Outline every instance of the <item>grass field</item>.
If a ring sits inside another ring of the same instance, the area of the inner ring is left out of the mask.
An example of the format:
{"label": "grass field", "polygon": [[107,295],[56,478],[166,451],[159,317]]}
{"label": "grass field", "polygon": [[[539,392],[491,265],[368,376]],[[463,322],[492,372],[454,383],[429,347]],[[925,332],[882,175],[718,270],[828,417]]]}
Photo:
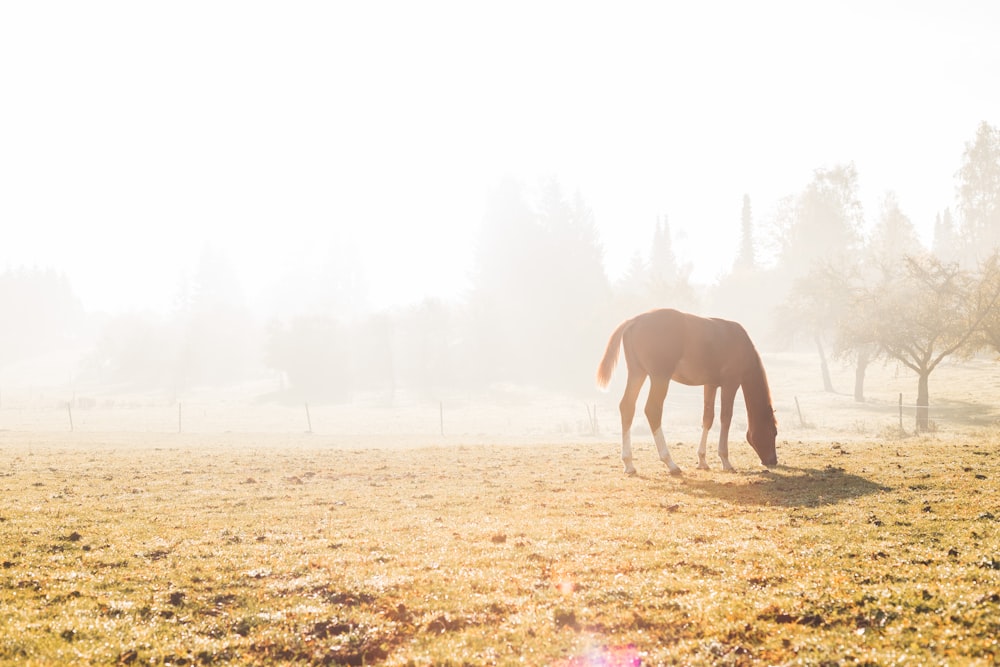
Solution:
{"label": "grass field", "polygon": [[615,442],[354,449],[309,436],[171,435],[30,435],[1,433],[0,504],[0,661],[6,664],[562,664],[994,664],[1000,657],[1000,471],[993,432],[963,437],[780,443],[782,466],[767,473],[755,465],[749,446],[734,447],[735,474],[694,470],[693,444],[673,448],[687,474],[670,478],[649,444],[636,443],[637,477],[622,475]]}
{"label": "grass field", "polygon": [[[498,404],[446,403],[446,437],[439,434],[440,405],[415,402],[408,407],[334,406],[312,410],[314,433],[304,433],[301,410],[224,405],[190,409],[184,433],[175,431],[176,407],[132,404],[78,411],[70,433],[65,404],[4,393],[0,457],[0,665],[100,664],[161,665],[295,664],[762,665],[991,665],[1000,661],[1000,479],[990,363],[945,370],[932,385],[932,400],[953,420],[922,436],[898,432],[893,396],[912,381],[888,371],[873,379],[870,403],[806,391],[814,373],[773,358],[768,366],[781,420],[778,469],[762,470],[736,424],[731,451],[737,473],[695,470],[699,394],[674,392],[668,421],[673,455],[686,474],[671,478],[659,461],[644,423],[635,428],[636,477],[622,475],[612,393],[590,407],[603,416],[601,433],[590,435],[584,403],[521,396]],[[335,422],[344,432],[323,431]]]}

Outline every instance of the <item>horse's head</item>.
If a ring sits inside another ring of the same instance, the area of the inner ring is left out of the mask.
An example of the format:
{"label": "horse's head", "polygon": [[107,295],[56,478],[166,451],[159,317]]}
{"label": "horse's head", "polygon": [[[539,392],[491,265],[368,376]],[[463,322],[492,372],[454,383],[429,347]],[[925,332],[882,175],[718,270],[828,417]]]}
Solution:
{"label": "horse's head", "polygon": [[764,465],[770,467],[776,466],[778,462],[777,457],[775,444],[777,432],[777,424],[773,417],[773,410],[772,413],[772,419],[763,421],[763,423],[755,423],[747,432],[746,437],[748,442],[755,451]]}

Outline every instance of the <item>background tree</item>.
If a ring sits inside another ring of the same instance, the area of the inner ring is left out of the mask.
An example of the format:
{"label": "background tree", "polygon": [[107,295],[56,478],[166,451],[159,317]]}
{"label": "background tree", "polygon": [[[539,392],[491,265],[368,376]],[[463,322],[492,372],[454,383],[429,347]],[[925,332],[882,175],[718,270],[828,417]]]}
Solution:
{"label": "background tree", "polygon": [[749,194],[744,194],[741,215],[740,242],[736,259],[733,266],[733,274],[745,274],[753,272],[757,267],[751,202]]}
{"label": "background tree", "polygon": [[349,397],[352,386],[351,369],[351,335],[345,326],[327,316],[315,315],[294,317],[287,323],[276,321],[272,323],[265,347],[265,363],[270,367],[283,373],[288,381],[288,397],[297,400],[316,400],[341,401]]}
{"label": "background tree", "polygon": [[980,344],[976,347],[987,347],[1000,354],[1000,306],[989,308],[990,300],[1000,293],[1000,251],[997,251],[983,262],[979,271],[978,288],[976,295],[977,307],[985,313],[982,322],[980,332]]}
{"label": "background tree", "polygon": [[861,260],[861,230],[863,214],[858,194],[858,176],[853,163],[828,169],[816,169],[812,180],[800,195],[786,203],[779,220],[780,243],[779,272],[791,285],[785,307],[781,308],[777,322],[787,340],[803,335],[813,341],[819,356],[824,389],[833,392],[824,342],[833,336],[843,308],[841,293],[830,281],[840,276],[854,275]]}
{"label": "background tree", "polygon": [[757,257],[757,240],[749,195],[744,195],[740,217],[739,231],[740,239],[731,271],[720,277],[719,281],[707,294],[711,306],[710,312],[714,315],[738,321],[750,332],[755,341],[763,341],[774,334],[773,313],[780,303],[783,296],[782,291],[773,284],[775,273],[760,266]]}
{"label": "background tree", "polygon": [[539,268],[541,273],[530,304],[535,312],[533,322],[538,328],[538,333],[529,345],[542,356],[537,361],[534,371],[554,388],[567,389],[589,389],[592,384],[594,350],[599,350],[607,337],[607,316],[611,293],[603,262],[603,254],[592,212],[579,194],[570,201],[564,197],[557,182],[552,180],[543,188],[538,207],[538,222],[543,232],[543,258]]}
{"label": "background tree", "polygon": [[651,304],[650,308],[657,307],[672,307],[682,309],[692,309],[696,304],[696,298],[690,282],[691,264],[679,262],[674,249],[674,240],[667,216],[657,219],[650,248],[648,267],[648,287]]}
{"label": "background tree", "polygon": [[460,379],[456,375],[454,313],[448,305],[438,300],[431,299],[406,309],[396,315],[396,334],[393,351],[401,382],[424,398],[440,398],[442,390],[448,387],[458,387]]}
{"label": "background tree", "polygon": [[652,308],[653,302],[649,287],[649,271],[648,264],[641,252],[636,251],[632,256],[623,276],[613,285],[613,320],[618,321],[632,316],[637,313],[643,312]]}
{"label": "background tree", "polygon": [[0,311],[7,315],[0,330],[0,366],[71,345],[80,334],[85,324],[84,312],[65,275],[49,270],[23,269],[9,270],[0,275]]}
{"label": "background tree", "polygon": [[483,225],[472,292],[468,304],[471,362],[480,381],[511,381],[563,389],[589,387],[592,383],[592,357],[606,340],[610,291],[592,213],[579,195],[571,203],[563,195],[557,181],[547,182],[531,204],[520,184],[506,180],[491,197]]}
{"label": "background tree", "polygon": [[929,377],[944,359],[955,354],[971,354],[980,342],[977,336],[984,322],[997,307],[1000,294],[1000,281],[990,286],[953,264],[946,264],[935,258],[926,256],[921,258],[907,258],[898,271],[886,271],[880,284],[860,288],[853,292],[849,316],[842,320],[839,333],[845,346],[873,345],[890,358],[898,361],[915,372],[918,378],[917,397],[917,429],[928,430]]}
{"label": "background tree", "polygon": [[404,370],[400,365],[401,360],[396,351],[396,339],[399,333],[399,315],[395,313],[377,313],[363,319],[341,320],[329,319],[339,322],[342,335],[332,340],[329,344],[347,344],[349,361],[343,380],[350,389],[374,392],[385,406],[391,406],[395,400],[397,387]]}
{"label": "background tree", "polygon": [[945,262],[959,262],[962,256],[962,240],[956,227],[950,208],[946,207],[942,212],[936,215],[934,224],[931,251],[935,256]]}
{"label": "background tree", "polygon": [[193,284],[177,315],[183,326],[183,333],[176,366],[176,388],[182,388],[200,385],[220,385],[244,379],[259,343],[253,321],[246,306],[241,286],[225,254],[212,246],[206,246],[200,258]]}
{"label": "background tree", "polygon": [[697,310],[698,300],[690,280],[691,267],[678,262],[674,249],[674,241],[667,217],[657,217],[647,255],[636,250],[624,275],[615,285],[611,320],[618,321],[655,308],[673,307],[683,310]]}
{"label": "background tree", "polygon": [[[883,197],[879,218],[864,249],[863,260],[838,279],[840,288],[827,293],[822,299],[836,302],[837,320],[852,317],[849,306],[850,295],[864,285],[879,284],[884,276],[896,272],[907,257],[922,257],[925,253],[913,224],[900,208],[897,197],[891,191]],[[833,352],[835,357],[853,363],[855,371],[854,397],[857,402],[864,402],[864,383],[868,366],[883,353],[875,344],[849,341],[840,336],[835,336]]]}
{"label": "background tree", "polygon": [[541,260],[541,234],[521,183],[505,178],[489,195],[479,235],[470,295],[467,304],[467,326],[465,350],[465,366],[469,379],[476,384],[488,384],[502,378],[509,381],[523,381],[529,379],[522,376],[522,366],[516,354],[530,342],[521,323],[531,321],[526,304],[533,299],[532,283],[538,273]]}
{"label": "background tree", "polygon": [[957,197],[964,235],[967,242],[963,257],[965,266],[973,266],[986,258],[1000,246],[1000,131],[984,121],[979,125],[974,140],[966,145],[961,166],[957,174]]}
{"label": "background tree", "polygon": [[926,254],[913,225],[900,208],[896,195],[889,193],[884,196],[879,217],[858,262],[848,265],[823,264],[796,282],[788,300],[777,312],[783,329],[811,335],[820,351],[821,369],[825,391],[834,391],[824,351],[823,337],[833,323],[832,356],[852,363],[855,370],[854,397],[857,402],[864,402],[864,384],[867,368],[883,351],[878,345],[840,334],[858,314],[852,308],[862,305],[855,296],[871,288],[893,283],[892,277],[898,273],[909,257],[920,258]]}
{"label": "background tree", "polygon": [[823,264],[796,281],[785,302],[775,309],[775,317],[779,330],[789,337],[802,336],[812,340],[819,354],[821,375],[824,391],[835,392],[823,341],[824,335],[833,330],[834,324],[846,317],[848,289],[851,280],[844,271],[829,264]]}
{"label": "background tree", "polygon": [[172,387],[178,348],[178,335],[174,328],[159,318],[135,312],[116,315],[103,322],[100,333],[94,347],[83,359],[81,365],[81,379],[105,386],[117,385],[129,389],[164,389]]}
{"label": "background tree", "polygon": [[863,209],[858,194],[858,175],[854,165],[850,164],[814,170],[813,179],[795,199],[782,222],[784,226],[780,237],[781,247],[779,265],[788,278],[792,281],[809,273],[813,268],[824,263],[839,268],[846,268],[857,262],[857,258],[862,242]]}
{"label": "background tree", "polygon": [[865,250],[869,259],[862,264],[870,267],[874,264],[879,266],[898,263],[908,256],[919,256],[926,252],[921,243],[915,227],[911,221],[901,210],[898,199],[894,193],[890,192],[885,194],[882,200],[879,218],[876,222]]}

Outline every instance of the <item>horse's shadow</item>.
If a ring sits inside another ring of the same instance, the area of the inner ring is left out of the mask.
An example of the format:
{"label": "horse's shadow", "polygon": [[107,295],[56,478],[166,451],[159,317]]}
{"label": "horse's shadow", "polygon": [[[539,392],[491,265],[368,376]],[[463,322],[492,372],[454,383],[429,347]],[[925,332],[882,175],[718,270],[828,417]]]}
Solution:
{"label": "horse's shadow", "polygon": [[699,498],[713,498],[737,505],[777,506],[782,507],[814,507],[837,504],[843,501],[892,490],[892,488],[846,471],[842,468],[828,465],[825,469],[806,468],[780,465],[770,470],[737,472],[729,474],[713,474],[709,477],[684,475],[677,479],[671,479],[671,490]]}

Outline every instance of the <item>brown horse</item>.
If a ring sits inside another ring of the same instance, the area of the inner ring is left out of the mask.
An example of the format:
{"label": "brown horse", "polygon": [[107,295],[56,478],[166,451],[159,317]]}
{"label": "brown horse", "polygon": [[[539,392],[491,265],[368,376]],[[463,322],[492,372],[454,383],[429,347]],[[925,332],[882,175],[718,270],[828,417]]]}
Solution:
{"label": "brown horse", "polygon": [[650,388],[645,410],[660,458],[670,469],[671,474],[680,474],[681,470],[671,459],[662,430],[663,405],[671,378],[686,385],[704,385],[703,431],[698,451],[700,469],[708,469],[706,458],[707,437],[714,418],[716,392],[721,386],[720,435],[718,452],[725,470],[733,470],[728,458],[728,436],[737,389],[742,387],[748,416],[747,439],[765,466],[777,465],[775,445],[777,426],[765,372],[759,355],[744,328],[738,323],[717,318],[708,319],[670,309],[660,309],[641,314],[620,324],[611,336],[597,373],[598,387],[607,387],[617,363],[619,346],[623,347],[628,374],[626,387],[620,405],[622,425],[622,460],[627,474],[634,474],[630,434],[637,399],[645,378],[650,377]]}

